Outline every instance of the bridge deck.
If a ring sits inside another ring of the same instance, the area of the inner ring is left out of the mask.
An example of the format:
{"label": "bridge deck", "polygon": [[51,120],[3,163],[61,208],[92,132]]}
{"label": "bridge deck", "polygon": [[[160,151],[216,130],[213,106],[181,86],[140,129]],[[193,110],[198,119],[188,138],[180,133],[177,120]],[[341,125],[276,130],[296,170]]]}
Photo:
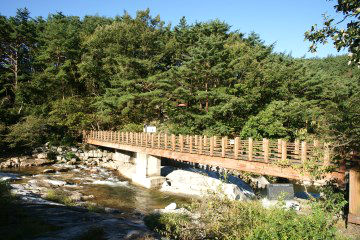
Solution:
{"label": "bridge deck", "polygon": [[[296,141],[293,143],[289,143],[283,140],[272,141],[264,138],[263,141],[233,139],[201,136],[179,136],[163,134],[102,131],[92,131],[84,133],[84,142],[94,145],[135,152],[141,152],[156,156],[174,159],[174,160],[198,163],[234,170],[244,171],[259,174],[286,178],[298,180],[310,180],[309,174],[303,173],[299,170],[303,162],[324,166],[330,165],[330,145],[316,141],[310,144],[305,142]],[[336,180],[339,184],[343,184],[344,178],[344,171],[337,170],[323,177]]]}

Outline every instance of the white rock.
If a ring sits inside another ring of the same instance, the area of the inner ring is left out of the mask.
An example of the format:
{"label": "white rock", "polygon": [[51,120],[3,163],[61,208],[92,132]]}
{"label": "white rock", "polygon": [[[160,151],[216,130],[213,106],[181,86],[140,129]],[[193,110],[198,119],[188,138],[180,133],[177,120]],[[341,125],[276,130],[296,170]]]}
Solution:
{"label": "white rock", "polygon": [[48,156],[44,153],[39,153],[38,155],[37,153],[37,158],[40,159],[46,159],[47,157]]}
{"label": "white rock", "polygon": [[103,185],[118,186],[127,186],[128,184],[128,182],[127,181],[121,182],[123,181],[115,181],[117,182],[112,181],[100,180],[96,180],[91,183],[92,184],[99,185]]}
{"label": "white rock", "polygon": [[44,168],[43,173],[54,173],[57,171],[54,169],[45,169]]}
{"label": "white rock", "polygon": [[66,185],[66,182],[65,181],[57,180],[48,179],[44,179],[43,181],[55,186],[62,186]]}
{"label": "white rock", "polygon": [[264,176],[260,176],[258,177],[250,178],[250,180],[254,183],[255,183],[258,188],[266,188],[266,187],[269,183],[269,182]]}
{"label": "white rock", "polygon": [[177,207],[176,203],[172,203],[170,204],[163,209],[167,210],[175,210]]}
{"label": "white rock", "polygon": [[166,191],[185,194],[202,196],[207,194],[210,192],[214,192],[220,195],[222,194],[232,200],[247,200],[255,197],[255,195],[251,188],[245,183],[239,179],[232,178],[230,183],[225,183],[220,179],[216,178],[216,173],[211,173],[197,172],[198,170],[190,169],[192,170],[175,170],[170,173],[166,177],[171,184],[171,186],[165,186],[160,190]]}
{"label": "white rock", "polygon": [[170,213],[181,214],[185,214],[190,216],[192,215],[191,212],[184,208],[181,208],[177,209],[158,209],[153,212],[162,214],[166,213]]}

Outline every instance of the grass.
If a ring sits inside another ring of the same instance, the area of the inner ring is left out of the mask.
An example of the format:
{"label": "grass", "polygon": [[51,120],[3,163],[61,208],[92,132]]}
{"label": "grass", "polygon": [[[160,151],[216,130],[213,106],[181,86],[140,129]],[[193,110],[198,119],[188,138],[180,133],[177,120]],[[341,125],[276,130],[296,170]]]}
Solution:
{"label": "grass", "polygon": [[191,215],[181,214],[151,214],[145,217],[145,223],[149,228],[170,239],[182,239],[186,240],[195,239],[243,239],[247,240],[270,239],[298,240],[313,239],[321,240],[336,239],[347,239],[339,235],[335,226],[336,222],[334,215],[329,212],[324,210],[321,204],[313,203],[312,210],[309,214],[299,214],[293,210],[287,210],[277,207],[266,209],[257,201],[251,201],[245,202],[229,200],[212,196],[206,199],[195,201],[186,207],[192,214]]}
{"label": "grass", "polygon": [[105,211],[104,207],[102,207],[94,203],[87,203],[86,206],[88,207],[86,207],[88,211],[93,212],[100,213],[104,213]]}
{"label": "grass", "polygon": [[46,194],[45,197],[47,200],[63,204],[67,206],[74,206],[75,204],[75,202],[70,198],[70,194],[62,190],[49,189]]}

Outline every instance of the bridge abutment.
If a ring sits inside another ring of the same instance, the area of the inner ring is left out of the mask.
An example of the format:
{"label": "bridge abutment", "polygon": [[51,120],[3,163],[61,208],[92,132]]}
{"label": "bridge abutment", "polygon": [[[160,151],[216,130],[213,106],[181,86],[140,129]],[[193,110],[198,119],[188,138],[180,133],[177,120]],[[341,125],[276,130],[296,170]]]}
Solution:
{"label": "bridge abutment", "polygon": [[136,170],[132,178],[132,181],[137,184],[146,188],[155,188],[160,187],[165,180],[165,178],[161,176],[160,177],[161,163],[161,158],[157,157],[143,153],[138,152],[136,153],[135,164]]}

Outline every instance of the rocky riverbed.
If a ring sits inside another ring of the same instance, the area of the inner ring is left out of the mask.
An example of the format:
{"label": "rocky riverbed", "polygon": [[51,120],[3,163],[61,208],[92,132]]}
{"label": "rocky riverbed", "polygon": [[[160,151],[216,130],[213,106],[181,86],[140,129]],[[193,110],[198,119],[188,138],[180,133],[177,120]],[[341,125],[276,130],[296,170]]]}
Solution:
{"label": "rocky riverbed", "polygon": [[[190,197],[200,197],[210,193],[222,194],[227,197],[234,200],[250,200],[255,198],[255,194],[249,185],[237,178],[230,175],[226,177],[226,184],[221,173],[205,168],[191,168],[179,169],[168,166],[162,168],[161,173],[167,179],[159,190],[149,190],[132,184],[129,180],[134,173],[133,156],[99,149],[88,149],[84,147],[74,147],[70,148],[50,146],[48,144],[43,147],[35,149],[31,155],[3,159],[0,164],[0,180],[5,180],[11,182],[12,192],[18,196],[24,207],[30,215],[43,219],[59,229],[37,239],[72,239],[97,229],[101,229],[106,239],[155,239],[159,237],[147,229],[143,221],[143,216],[153,211],[164,212],[182,212],[181,204],[190,202]],[[252,180],[258,186],[264,186],[268,183],[265,178],[260,177]]]}
{"label": "rocky riverbed", "polygon": [[62,146],[63,152],[54,154],[54,148],[46,146],[35,150],[32,156],[13,157],[2,161],[1,165],[0,180],[7,181],[11,184],[11,192],[18,197],[22,210],[33,219],[41,219],[48,224],[56,227],[56,230],[42,234],[34,239],[74,239],[93,232],[101,232],[103,239],[158,239],[157,235],[147,229],[143,221],[143,216],[156,209],[163,208],[172,202],[183,203],[190,199],[172,194],[165,194],[158,191],[154,191],[135,186],[130,183],[116,171],[100,166],[94,161],[88,163],[79,157],[82,150],[75,148],[66,150]]}
{"label": "rocky riverbed", "polygon": [[[33,167],[14,172],[5,172],[0,173],[0,179],[11,182],[12,191],[19,198],[21,206],[28,215],[36,219],[43,219],[46,223],[56,227],[58,230],[41,235],[37,239],[73,239],[93,231],[93,229],[101,229],[103,232],[104,239],[136,239],[146,237],[150,239],[157,239],[156,235],[147,229],[142,220],[145,213],[157,207],[161,208],[170,202],[176,201],[176,197],[163,202],[158,202],[150,198],[136,196],[136,190],[126,181],[117,178],[116,174],[108,170],[98,167],[93,168],[81,166],[76,166],[65,164],[52,164],[54,165],[43,167]],[[118,191],[123,192],[124,188],[129,197],[128,202],[121,198],[117,201],[115,193],[110,199],[107,194],[101,191]],[[150,201],[149,206],[146,206],[146,201]],[[132,198],[131,194],[135,194]]]}

